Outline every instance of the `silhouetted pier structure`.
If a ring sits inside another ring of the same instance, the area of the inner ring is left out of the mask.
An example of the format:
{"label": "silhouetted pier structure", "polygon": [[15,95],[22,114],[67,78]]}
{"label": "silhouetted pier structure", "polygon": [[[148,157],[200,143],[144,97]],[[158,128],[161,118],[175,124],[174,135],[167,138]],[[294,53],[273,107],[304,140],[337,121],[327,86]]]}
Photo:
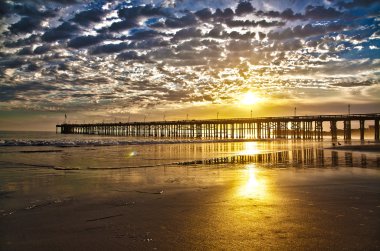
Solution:
{"label": "silhouetted pier structure", "polygon": [[374,133],[374,140],[379,141],[380,131],[379,127],[380,113],[372,113],[370,114],[328,115],[306,116],[266,117],[225,119],[193,120],[163,121],[139,122],[131,122],[79,124],[64,123],[56,126],[56,130],[60,129],[61,133],[66,134],[91,134],[117,136],[167,137],[176,138],[203,138],[226,139],[303,139],[307,140],[314,139],[322,139],[325,135],[324,126],[327,127],[332,140],[336,140],[338,136],[338,131],[337,123],[343,123],[343,135],[345,140],[351,140],[352,131],[351,124],[356,121],[359,125],[359,131],[360,139],[364,141],[366,122],[373,121]]}

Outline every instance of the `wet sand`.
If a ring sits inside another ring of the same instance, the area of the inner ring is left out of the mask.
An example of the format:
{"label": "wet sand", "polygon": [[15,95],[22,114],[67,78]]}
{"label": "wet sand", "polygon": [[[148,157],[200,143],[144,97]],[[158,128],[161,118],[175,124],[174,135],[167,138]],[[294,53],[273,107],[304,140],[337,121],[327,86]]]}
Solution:
{"label": "wet sand", "polygon": [[130,170],[92,171],[91,175],[77,171],[53,171],[47,180],[46,175],[36,176],[24,188],[25,199],[19,198],[13,203],[12,198],[19,195],[10,193],[1,194],[4,207],[0,221],[0,250],[227,250],[380,250],[380,173],[379,169],[355,168],[331,168],[327,169],[303,168],[270,169],[249,165],[227,165],[218,166],[161,167]]}

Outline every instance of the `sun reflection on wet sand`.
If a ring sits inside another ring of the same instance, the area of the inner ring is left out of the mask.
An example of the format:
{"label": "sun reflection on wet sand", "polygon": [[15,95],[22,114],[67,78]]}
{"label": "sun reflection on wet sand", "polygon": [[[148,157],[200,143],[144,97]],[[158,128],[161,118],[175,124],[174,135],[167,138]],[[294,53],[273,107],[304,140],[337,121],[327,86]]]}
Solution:
{"label": "sun reflection on wet sand", "polygon": [[243,170],[243,177],[242,182],[245,182],[239,187],[238,194],[239,196],[247,198],[265,200],[263,199],[268,199],[267,184],[267,183],[266,179],[262,176],[260,176],[260,172],[253,163],[249,165],[247,165],[246,169]]}

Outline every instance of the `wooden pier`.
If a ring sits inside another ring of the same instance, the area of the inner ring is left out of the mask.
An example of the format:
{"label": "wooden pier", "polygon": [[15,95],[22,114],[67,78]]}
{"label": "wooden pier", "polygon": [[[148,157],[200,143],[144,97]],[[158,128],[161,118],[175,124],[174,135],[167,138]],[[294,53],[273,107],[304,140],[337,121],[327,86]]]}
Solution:
{"label": "wooden pier", "polygon": [[[59,131],[64,134],[91,134],[115,136],[163,137],[178,138],[202,138],[225,139],[303,139],[307,140],[316,139],[323,139],[324,136],[329,135],[333,141],[338,138],[338,134],[342,133],[345,140],[351,140],[353,130],[351,126],[353,122],[359,124],[358,130],[360,140],[365,140],[365,129],[366,123],[370,122],[374,132],[372,139],[379,142],[380,136],[379,122],[380,120],[380,113],[372,113],[370,114],[330,115],[302,116],[270,117],[242,118],[224,119],[196,120],[160,121],[144,122],[131,122],[79,124],[63,123],[56,126],[56,132]],[[338,130],[338,123],[342,123],[342,129]],[[328,131],[323,131],[325,126]]]}

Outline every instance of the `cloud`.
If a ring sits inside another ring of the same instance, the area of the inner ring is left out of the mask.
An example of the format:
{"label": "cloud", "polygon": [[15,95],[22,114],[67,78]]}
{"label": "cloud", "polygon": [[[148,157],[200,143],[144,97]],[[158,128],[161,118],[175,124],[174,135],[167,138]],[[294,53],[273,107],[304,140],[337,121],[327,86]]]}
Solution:
{"label": "cloud", "polygon": [[0,88],[0,101],[3,102],[12,100],[16,99],[19,94],[24,94],[28,92],[33,92],[34,94],[39,93],[43,93],[55,90],[59,89],[58,88],[54,86],[49,85],[45,85],[39,82],[33,81],[29,81],[23,83],[8,85],[1,85]]}
{"label": "cloud", "polygon": [[10,12],[11,10],[11,5],[9,3],[1,1],[0,4],[0,16],[4,16]]}
{"label": "cloud", "polygon": [[129,48],[130,45],[128,43],[122,42],[123,43],[115,44],[110,44],[98,46],[94,48],[91,52],[92,55],[103,54],[110,54],[122,51],[128,48]]}
{"label": "cloud", "polygon": [[50,50],[50,46],[48,45],[41,45],[43,46],[39,46],[34,49],[33,53],[36,54],[43,54],[49,51]]}
{"label": "cloud", "polygon": [[38,40],[38,36],[33,34],[28,37],[24,38],[21,38],[17,40],[13,41],[8,41],[8,40],[3,43],[5,47],[12,48],[16,48],[22,46],[24,46],[32,44]]}
{"label": "cloud", "polygon": [[317,20],[334,19],[339,18],[342,14],[342,12],[340,12],[331,7],[327,8],[326,8],[323,6],[312,6],[310,5],[306,7],[305,16],[304,14],[305,18],[307,18]]}
{"label": "cloud", "polygon": [[212,14],[211,10],[208,8],[204,8],[204,9],[197,11],[194,13],[199,19],[203,20],[207,20],[211,18],[212,18],[213,15]]}
{"label": "cloud", "polygon": [[170,45],[170,42],[162,39],[163,38],[148,38],[141,41],[134,42],[130,44],[131,49],[132,48],[139,49],[145,49],[147,50],[158,47],[165,47]]}
{"label": "cloud", "polygon": [[79,30],[78,26],[75,25],[68,22],[64,22],[57,27],[49,30],[44,33],[41,37],[43,41],[48,42],[53,42],[58,40],[67,39],[73,37]]}
{"label": "cloud", "polygon": [[12,33],[17,34],[24,33],[28,33],[41,27],[40,24],[41,24],[41,20],[37,18],[29,17],[24,17],[18,22],[13,24],[9,27],[9,31]]}
{"label": "cloud", "polygon": [[11,68],[9,69],[17,68],[26,63],[24,62],[26,61],[19,59],[15,58],[17,59],[12,59],[1,61],[0,62],[0,68]]}
{"label": "cloud", "polygon": [[316,6],[308,5],[305,10],[304,14],[299,13],[295,13],[292,9],[288,8],[281,12],[277,11],[267,11],[267,12],[260,10],[255,13],[259,16],[266,16],[274,18],[281,18],[281,19],[294,21],[295,20],[331,20],[339,18],[343,15],[343,12],[341,12],[331,7],[326,8],[325,6]]}
{"label": "cloud", "polygon": [[251,47],[251,43],[247,41],[233,40],[231,41],[230,41],[226,48],[230,51],[240,51],[249,50],[253,47]]}
{"label": "cloud", "polygon": [[154,30],[137,30],[133,31],[131,36],[128,36],[128,39],[131,40],[144,40],[146,39],[155,37],[160,35],[160,33]]}
{"label": "cloud", "polygon": [[202,33],[201,30],[194,27],[190,27],[192,28],[185,28],[178,31],[177,31],[173,37],[173,40],[178,40],[192,38],[201,37]]}
{"label": "cloud", "polygon": [[134,19],[133,20],[127,19],[129,20],[125,20],[117,22],[112,23],[110,27],[109,26],[109,31],[114,32],[122,31],[125,30],[138,26]]}
{"label": "cloud", "polygon": [[165,22],[165,25],[170,28],[181,28],[194,25],[197,24],[197,20],[195,15],[189,12],[187,14],[180,18],[167,18]]}
{"label": "cloud", "polygon": [[239,3],[235,11],[236,14],[240,16],[246,14],[252,13],[255,10],[250,2],[246,1],[243,1]]}
{"label": "cloud", "polygon": [[105,38],[102,36],[81,36],[70,40],[67,45],[69,47],[78,49],[79,48],[87,47],[93,45],[100,43]]}
{"label": "cloud", "polygon": [[300,97],[303,92],[308,98],[326,95],[331,90],[343,90],[354,89],[358,86],[372,86],[371,81],[376,80],[380,59],[376,50],[380,45],[376,28],[379,22],[375,15],[380,5],[372,0],[360,1],[355,0],[342,2],[317,0],[312,2],[308,1],[267,1],[211,0],[153,1],[76,1],[17,0],[0,2],[1,25],[0,32],[4,35],[0,39],[0,80],[5,86],[0,95],[5,94],[0,106],[9,109],[24,107],[28,109],[63,109],[90,110],[105,109],[110,112],[127,107],[133,110],[160,105],[160,107],[189,105],[193,102],[232,102],[237,94],[250,90],[278,98]]}
{"label": "cloud", "polygon": [[21,4],[19,3],[13,5],[13,11],[21,16],[25,16],[43,19],[46,18],[55,16],[55,10],[49,9],[51,10],[41,11],[35,7],[36,6],[28,2],[26,2]]}
{"label": "cloud", "polygon": [[91,10],[87,10],[77,13],[73,19],[71,20],[75,23],[77,23],[83,26],[87,26],[91,24],[92,23],[100,22],[101,21],[104,14],[105,13],[101,10],[97,9],[89,9]]}
{"label": "cloud", "polygon": [[344,25],[335,23],[330,23],[330,24],[322,26],[323,25],[317,25],[307,24],[303,26],[299,25],[294,27],[295,28],[288,28],[282,31],[278,32],[274,32],[272,31],[268,33],[268,38],[276,40],[287,39],[298,37],[299,38],[303,38],[311,36],[325,34],[331,32],[339,31],[344,29],[345,27]]}
{"label": "cloud", "polygon": [[146,58],[145,56],[141,56],[135,51],[126,51],[128,52],[124,52],[118,55],[117,58],[119,60],[125,61],[130,60],[145,60]]}
{"label": "cloud", "polygon": [[21,49],[17,52],[17,55],[32,55],[33,53],[33,51],[31,47],[25,47]]}
{"label": "cloud", "polygon": [[152,5],[148,4],[149,5],[141,6],[137,6],[129,8],[124,8],[119,10],[118,12],[118,16],[123,19],[135,19],[141,16],[152,16],[165,15],[165,12],[159,7],[153,7]]}
{"label": "cloud", "polygon": [[282,26],[286,23],[283,22],[277,21],[271,21],[269,22],[265,20],[256,21],[252,20],[234,20],[228,19],[227,21],[226,19],[226,24],[230,27],[255,27],[259,26],[263,27]]}

